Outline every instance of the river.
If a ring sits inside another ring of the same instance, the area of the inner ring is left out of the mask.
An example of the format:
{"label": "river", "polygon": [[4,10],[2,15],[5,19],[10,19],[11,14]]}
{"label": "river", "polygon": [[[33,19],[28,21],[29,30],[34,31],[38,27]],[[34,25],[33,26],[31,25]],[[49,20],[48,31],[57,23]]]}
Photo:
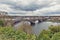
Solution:
{"label": "river", "polygon": [[[60,25],[60,23],[54,22],[50,22],[44,21],[46,22],[42,22],[38,24],[37,22],[33,27],[32,25],[32,28],[33,32],[32,30],[33,34],[39,35],[38,34],[44,29],[49,29],[47,28],[51,25]],[[16,27],[22,23],[17,23],[19,24],[15,25],[15,27]]]}
{"label": "river", "polygon": [[34,24],[36,25],[32,27],[33,29],[33,33],[37,35],[44,29],[49,29],[47,28],[51,25],[60,25],[60,23],[54,22],[42,22],[38,24]]}

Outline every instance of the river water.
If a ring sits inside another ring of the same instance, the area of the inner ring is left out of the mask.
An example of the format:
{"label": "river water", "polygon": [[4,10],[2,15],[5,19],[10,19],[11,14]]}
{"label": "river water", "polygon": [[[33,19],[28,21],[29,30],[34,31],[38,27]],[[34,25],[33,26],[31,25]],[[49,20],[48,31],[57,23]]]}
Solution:
{"label": "river water", "polygon": [[38,24],[34,24],[36,25],[32,27],[33,29],[33,33],[37,35],[44,29],[49,29],[47,28],[51,25],[60,25],[60,23],[54,22],[42,22]]}
{"label": "river water", "polygon": [[[50,22],[44,21],[46,22],[42,22],[38,24],[37,22],[33,27],[32,25],[32,28],[33,32],[32,30],[33,34],[39,35],[38,34],[44,29],[49,29],[47,28],[51,25],[60,25],[60,23],[54,22]],[[17,26],[22,24],[21,23],[17,23],[19,24],[15,25],[15,27],[19,27]]]}

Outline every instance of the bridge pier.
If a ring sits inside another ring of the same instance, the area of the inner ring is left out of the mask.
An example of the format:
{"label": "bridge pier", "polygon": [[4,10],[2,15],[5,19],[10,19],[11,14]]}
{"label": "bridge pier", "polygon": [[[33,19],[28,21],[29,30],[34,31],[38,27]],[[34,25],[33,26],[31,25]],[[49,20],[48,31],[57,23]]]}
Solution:
{"label": "bridge pier", "polygon": [[35,22],[30,22],[31,26],[35,25]]}

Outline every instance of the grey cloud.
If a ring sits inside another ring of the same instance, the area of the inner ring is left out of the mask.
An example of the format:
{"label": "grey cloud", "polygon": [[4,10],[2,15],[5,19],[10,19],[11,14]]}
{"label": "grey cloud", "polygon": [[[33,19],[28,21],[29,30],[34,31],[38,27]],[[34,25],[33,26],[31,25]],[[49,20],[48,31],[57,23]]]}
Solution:
{"label": "grey cloud", "polygon": [[14,2],[6,0],[5,1],[1,1],[0,3],[4,4],[11,5],[10,9],[11,8],[15,10],[19,10],[26,11],[34,11],[38,9],[40,9],[44,7],[47,7],[49,3],[42,5],[41,3],[40,5],[35,2],[37,1],[35,1],[31,3],[28,4],[30,5],[20,5],[22,4],[18,5],[17,3],[19,2]]}
{"label": "grey cloud", "polygon": [[[28,1],[28,5],[23,4],[25,3],[21,4],[18,5],[18,2],[7,0],[3,1],[5,0],[0,0],[0,4],[3,4],[10,5],[10,7],[8,7],[14,11],[10,11],[11,15],[12,14],[16,13],[14,14],[20,13],[20,15],[29,15],[27,14],[35,15],[39,15],[37,16],[42,15],[44,16],[52,14],[53,16],[54,13],[58,14],[57,13],[60,14],[60,12],[59,13],[58,11],[60,11],[60,10],[57,11],[58,12],[53,11],[55,12],[52,12],[50,9],[49,13],[47,9],[47,11],[43,8],[48,8],[53,6],[56,5],[60,4],[59,3],[59,0],[57,1],[58,0],[50,2],[47,0],[44,2],[42,0],[42,3],[39,3],[35,1],[29,3]],[[34,11],[38,10],[42,10],[43,9],[45,10],[41,12],[43,13],[38,12],[35,14],[32,14],[32,12],[33,10],[33,13],[36,13]],[[52,2],[53,4],[53,5],[50,5]],[[54,5],[54,3],[55,1],[56,3]],[[16,0],[16,1],[17,1],[18,0]],[[27,1],[28,0],[26,0],[26,1]],[[56,8],[56,7],[55,6],[55,8]],[[20,12],[19,13],[19,11],[20,11]],[[24,13],[24,11],[25,11],[25,12]]]}
{"label": "grey cloud", "polygon": [[11,7],[12,8],[16,10],[20,10],[27,11],[34,11],[38,9],[42,9],[44,7],[48,7],[48,4],[43,5],[39,5],[35,3],[31,3],[28,5],[23,6],[25,5],[17,5],[17,4]]}
{"label": "grey cloud", "polygon": [[34,11],[40,8],[42,8],[38,5],[31,5],[25,6],[19,5],[21,6],[16,5],[14,6],[10,7],[16,9],[14,10],[18,10],[29,11]]}

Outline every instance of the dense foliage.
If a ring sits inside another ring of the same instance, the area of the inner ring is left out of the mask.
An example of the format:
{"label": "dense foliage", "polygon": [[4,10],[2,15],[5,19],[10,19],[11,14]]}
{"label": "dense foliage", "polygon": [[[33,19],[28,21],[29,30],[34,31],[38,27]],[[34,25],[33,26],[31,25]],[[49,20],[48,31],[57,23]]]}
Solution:
{"label": "dense foliage", "polygon": [[55,26],[51,25],[48,30],[43,30],[38,37],[38,40],[60,40],[60,26]]}
{"label": "dense foliage", "polygon": [[51,39],[52,40],[60,40],[60,32],[56,33],[55,33]]}
{"label": "dense foliage", "polygon": [[19,30],[16,30],[12,27],[0,27],[0,40],[35,40],[36,38],[36,36],[32,34],[28,34],[24,32]]}
{"label": "dense foliage", "polygon": [[1,19],[0,21],[0,26],[3,26],[4,24],[4,23]]}

